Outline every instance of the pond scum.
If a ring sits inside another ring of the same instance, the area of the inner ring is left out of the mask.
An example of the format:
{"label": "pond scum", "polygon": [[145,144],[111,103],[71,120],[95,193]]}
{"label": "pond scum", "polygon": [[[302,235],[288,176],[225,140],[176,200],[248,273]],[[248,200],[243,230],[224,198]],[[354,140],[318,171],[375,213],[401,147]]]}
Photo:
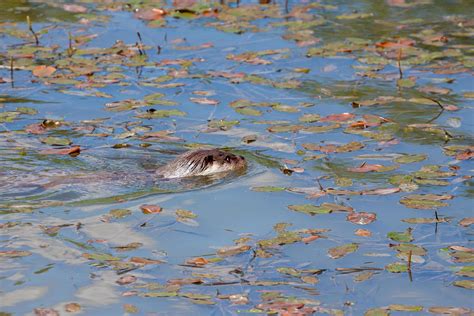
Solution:
{"label": "pond scum", "polygon": [[[473,315],[474,263],[472,204],[473,110],[474,20],[470,1],[445,2],[429,0],[343,1],[172,1],[7,1],[0,2],[0,315],[136,314],[153,315],[267,314],[288,315],[351,315],[428,314]],[[152,169],[182,151],[202,147],[224,147],[247,158],[251,165],[247,175],[217,183],[183,184],[168,188],[154,182]]]}

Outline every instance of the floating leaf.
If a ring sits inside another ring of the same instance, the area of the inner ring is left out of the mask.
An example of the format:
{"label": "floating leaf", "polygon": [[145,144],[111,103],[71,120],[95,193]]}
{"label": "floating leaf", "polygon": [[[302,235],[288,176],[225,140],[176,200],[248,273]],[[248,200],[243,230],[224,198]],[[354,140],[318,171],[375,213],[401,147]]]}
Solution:
{"label": "floating leaf", "polygon": [[390,247],[396,249],[398,252],[403,253],[407,255],[411,252],[412,255],[424,256],[427,252],[426,249],[420,246],[414,244],[406,243],[400,243],[402,244],[397,244],[395,245],[391,244]]}
{"label": "floating leaf", "polygon": [[410,163],[419,162],[425,160],[427,157],[427,155],[423,154],[420,154],[416,155],[405,155],[398,157],[394,159],[394,162],[403,164]]}
{"label": "floating leaf", "polygon": [[187,219],[196,218],[197,216],[197,215],[191,211],[182,209],[177,209],[175,213],[180,218],[189,218]]}
{"label": "floating leaf", "polygon": [[66,311],[72,313],[76,313],[80,311],[81,311],[81,305],[77,303],[71,302],[73,303],[67,303],[64,307]]}
{"label": "floating leaf", "polygon": [[30,256],[32,253],[28,251],[13,250],[10,250],[6,251],[0,251],[0,258],[3,257],[10,258],[14,258]]}
{"label": "floating leaf", "polygon": [[81,146],[72,146],[72,147],[60,149],[49,149],[43,150],[39,152],[40,154],[51,155],[68,155],[75,156],[79,155],[81,150],[80,147]]}
{"label": "floating leaf", "polygon": [[385,266],[385,268],[388,272],[395,273],[399,273],[406,272],[408,271],[408,267],[407,264],[398,262],[394,263],[392,263]]}
{"label": "floating leaf", "polygon": [[117,281],[116,279],[116,283],[120,285],[125,285],[130,284],[136,281],[138,279],[135,276],[131,275],[127,275],[120,277]]}
{"label": "floating leaf", "polygon": [[124,218],[125,217],[131,215],[131,211],[127,209],[112,209],[114,210],[110,210],[108,215],[116,219]]}
{"label": "floating leaf", "polygon": [[41,142],[49,145],[58,146],[67,146],[71,144],[72,142],[72,141],[66,138],[54,137],[47,137],[45,138],[41,138]]}
{"label": "floating leaf", "polygon": [[347,220],[355,224],[364,225],[370,224],[371,223],[376,220],[376,215],[375,213],[363,212],[352,212],[347,215]]}
{"label": "floating leaf", "polygon": [[468,289],[474,290],[474,280],[459,280],[461,281],[457,281],[453,282],[453,285],[456,286]]}
{"label": "floating leaf", "polygon": [[412,233],[412,229],[408,228],[405,232],[389,232],[387,235],[387,237],[395,241],[400,242],[409,242],[413,241]]}
{"label": "floating leaf", "polygon": [[108,254],[94,253],[95,254],[84,253],[82,256],[87,259],[91,260],[104,261],[118,261],[121,259],[119,258]]}
{"label": "floating leaf", "polygon": [[252,191],[261,192],[281,192],[286,190],[287,189],[283,187],[269,186],[262,186],[258,187],[252,187],[251,189]]}
{"label": "floating leaf", "polygon": [[162,207],[157,205],[141,205],[140,208],[142,210],[143,214],[156,214],[162,212]]}
{"label": "floating leaf", "polygon": [[411,305],[392,304],[388,306],[388,309],[392,311],[401,311],[414,312],[418,312],[423,311],[423,306]]}
{"label": "floating leaf", "polygon": [[474,266],[463,266],[457,273],[456,271],[456,275],[468,277],[474,277]]}
{"label": "floating leaf", "polygon": [[238,246],[234,246],[222,248],[217,251],[217,253],[218,255],[223,257],[232,256],[245,252],[251,249],[251,247],[247,245],[236,245]]}
{"label": "floating leaf", "polygon": [[215,105],[219,104],[219,101],[217,100],[205,98],[190,98],[190,102],[191,101],[195,103],[207,105]]}
{"label": "floating leaf", "polygon": [[446,206],[448,206],[448,204],[440,201],[443,200],[449,200],[454,197],[451,195],[447,195],[425,194],[419,194],[415,195],[410,195],[403,197],[399,202],[409,208],[420,209],[434,209]]}
{"label": "floating leaf", "polygon": [[42,66],[37,66],[34,68],[32,72],[34,76],[39,77],[48,77],[52,75],[56,70],[56,68],[51,66],[50,66],[40,65]]}
{"label": "floating leaf", "polygon": [[141,118],[146,118],[150,119],[159,118],[165,118],[175,116],[184,116],[187,114],[186,113],[180,110],[174,109],[170,110],[158,110],[150,111],[147,113],[142,113],[137,115],[136,117]]}
{"label": "floating leaf", "polygon": [[348,244],[331,248],[328,251],[329,256],[333,259],[338,259],[343,257],[350,253],[352,253],[358,250],[358,246],[359,247],[357,243],[350,243],[352,244]]}
{"label": "floating leaf", "polygon": [[134,242],[121,246],[117,246],[111,247],[114,249],[120,252],[128,251],[133,250],[140,248],[143,244],[139,242]]}
{"label": "floating leaf", "polygon": [[363,237],[368,237],[372,236],[372,234],[369,230],[365,229],[358,229],[355,231],[355,235]]}
{"label": "floating leaf", "polygon": [[305,213],[311,215],[332,213],[334,211],[344,211],[348,212],[352,211],[352,208],[341,205],[328,203],[324,203],[319,206],[311,204],[291,205],[288,206],[288,208],[294,211]]}

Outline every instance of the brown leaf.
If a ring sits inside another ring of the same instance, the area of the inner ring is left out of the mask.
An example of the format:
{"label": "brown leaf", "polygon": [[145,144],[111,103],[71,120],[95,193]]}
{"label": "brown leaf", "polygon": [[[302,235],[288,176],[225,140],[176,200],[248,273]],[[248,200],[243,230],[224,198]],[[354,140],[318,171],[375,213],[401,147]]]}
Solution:
{"label": "brown leaf", "polygon": [[335,114],[329,115],[320,119],[320,122],[343,122],[351,119],[355,117],[355,115],[351,113],[343,113],[339,114]]}
{"label": "brown leaf", "polygon": [[80,311],[81,309],[81,305],[77,303],[73,302],[65,305],[65,309],[67,312],[76,313]]}
{"label": "brown leaf", "polygon": [[60,149],[54,149],[56,148],[43,150],[39,152],[40,154],[51,155],[70,155],[75,157],[75,156],[79,155],[81,151],[80,146],[72,146],[72,147]]}
{"label": "brown leaf", "polygon": [[35,308],[34,311],[35,316],[58,316],[60,315],[59,312],[51,308]]}
{"label": "brown leaf", "polygon": [[203,266],[209,263],[210,262],[206,259],[201,257],[197,257],[197,258],[188,259],[186,262],[186,264],[188,264],[198,266]]}
{"label": "brown leaf", "polygon": [[32,134],[36,134],[36,135],[45,133],[46,132],[46,128],[41,124],[34,123],[29,125],[28,124],[25,128],[25,131],[28,133]]}
{"label": "brown leaf", "polygon": [[467,227],[473,224],[474,224],[474,217],[468,217],[463,219],[459,222],[459,226],[460,225],[464,227]]}
{"label": "brown leaf", "polygon": [[370,231],[366,229],[358,229],[355,231],[355,235],[363,237],[368,237],[372,236],[372,235],[371,231]]}
{"label": "brown leaf", "polygon": [[186,278],[182,279],[171,279],[166,283],[173,285],[181,285],[198,284],[202,284],[203,282],[203,280],[199,278]]}
{"label": "brown leaf", "polygon": [[455,157],[458,160],[466,160],[470,159],[474,157],[474,151],[468,150],[462,152],[457,154]]}
{"label": "brown leaf", "polygon": [[410,39],[400,39],[396,42],[393,42],[387,41],[376,43],[376,47],[382,48],[397,49],[410,47],[415,45],[415,41]]}
{"label": "brown leaf", "polygon": [[133,263],[146,265],[151,264],[160,264],[164,262],[160,260],[149,259],[140,257],[139,257],[131,257],[129,261]]}
{"label": "brown leaf", "polygon": [[383,165],[375,164],[367,164],[365,163],[360,166],[361,167],[349,168],[347,169],[348,171],[362,173],[370,172],[379,170],[384,167]]}
{"label": "brown leaf", "polygon": [[164,17],[167,13],[164,9],[152,8],[151,9],[147,8],[148,9],[141,9],[136,12],[134,16],[139,19],[147,21],[157,20]]}
{"label": "brown leaf", "polygon": [[79,5],[71,4],[64,4],[63,7],[64,10],[69,12],[76,13],[83,13],[87,12],[87,8],[83,6]]}
{"label": "brown leaf", "polygon": [[217,253],[219,256],[223,256],[223,257],[236,255],[247,251],[251,249],[251,246],[245,245],[236,245],[238,246],[225,247],[218,250]]}
{"label": "brown leaf", "polygon": [[376,220],[376,215],[375,213],[363,212],[353,212],[348,215],[347,216],[347,220],[355,224],[364,225],[370,224],[371,223]]}
{"label": "brown leaf", "polygon": [[377,189],[362,191],[361,194],[364,195],[386,195],[400,192],[401,190],[401,189],[397,187],[398,188],[385,188]]}
{"label": "brown leaf", "polygon": [[56,70],[56,68],[52,66],[49,66],[41,65],[35,67],[32,72],[34,76],[39,77],[48,77],[52,75]]}
{"label": "brown leaf", "polygon": [[307,237],[302,238],[302,241],[307,244],[311,242],[320,238],[322,237],[317,235],[316,235],[312,235]]}
{"label": "brown leaf", "polygon": [[122,285],[130,284],[136,281],[138,279],[135,276],[131,275],[127,275],[120,277],[116,282],[117,284]]}
{"label": "brown leaf", "polygon": [[219,101],[217,100],[205,98],[199,98],[191,97],[190,100],[191,101],[195,103],[209,105],[215,105],[219,104]]}
{"label": "brown leaf", "polygon": [[162,212],[162,207],[157,205],[144,205],[140,206],[140,210],[141,209],[143,214],[157,214],[161,212]]}

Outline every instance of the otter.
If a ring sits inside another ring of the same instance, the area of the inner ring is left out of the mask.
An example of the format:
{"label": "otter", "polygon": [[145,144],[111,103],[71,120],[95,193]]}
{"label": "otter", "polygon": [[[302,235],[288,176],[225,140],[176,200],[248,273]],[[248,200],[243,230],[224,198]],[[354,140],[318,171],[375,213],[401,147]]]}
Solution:
{"label": "otter", "polygon": [[242,171],[246,169],[247,163],[244,157],[232,154],[219,149],[199,149],[197,150],[192,150],[180,155],[174,160],[156,170],[156,174],[165,178],[181,178],[197,176],[205,176],[217,174],[223,174],[236,171]]}

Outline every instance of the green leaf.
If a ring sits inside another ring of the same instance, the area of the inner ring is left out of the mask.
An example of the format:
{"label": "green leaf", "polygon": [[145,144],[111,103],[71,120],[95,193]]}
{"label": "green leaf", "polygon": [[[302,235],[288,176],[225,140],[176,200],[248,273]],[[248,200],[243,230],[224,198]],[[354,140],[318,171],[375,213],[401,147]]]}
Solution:
{"label": "green leaf", "polygon": [[399,273],[406,272],[408,271],[408,267],[407,264],[398,262],[394,263],[392,263],[385,266],[385,268],[388,272],[395,273]]}
{"label": "green leaf", "polygon": [[387,237],[395,241],[400,242],[409,242],[413,241],[412,232],[411,234],[412,230],[413,229],[409,228],[404,232],[389,232],[387,235]]}
{"label": "green leaf", "polygon": [[456,281],[452,284],[455,286],[456,286],[468,289],[474,290],[474,280],[463,280],[459,281]]}
{"label": "green leaf", "polygon": [[394,158],[394,162],[404,164],[418,162],[425,160],[427,157],[427,155],[423,154],[419,154],[415,155],[405,155],[398,157],[395,160]]}
{"label": "green leaf", "polygon": [[251,189],[252,191],[261,192],[281,192],[286,190],[287,189],[283,187],[269,186],[261,186],[257,187],[252,187]]}
{"label": "green leaf", "polygon": [[343,257],[350,253],[357,251],[359,247],[357,243],[352,243],[348,244],[331,248],[328,251],[329,256],[333,259],[338,259]]}
{"label": "green leaf", "polygon": [[58,146],[66,146],[71,144],[72,142],[72,141],[66,138],[54,137],[47,137],[45,138],[41,138],[41,142],[49,145]]}
{"label": "green leaf", "polygon": [[109,211],[109,215],[114,218],[118,219],[123,218],[127,216],[131,215],[131,211],[127,209],[114,209]]}

